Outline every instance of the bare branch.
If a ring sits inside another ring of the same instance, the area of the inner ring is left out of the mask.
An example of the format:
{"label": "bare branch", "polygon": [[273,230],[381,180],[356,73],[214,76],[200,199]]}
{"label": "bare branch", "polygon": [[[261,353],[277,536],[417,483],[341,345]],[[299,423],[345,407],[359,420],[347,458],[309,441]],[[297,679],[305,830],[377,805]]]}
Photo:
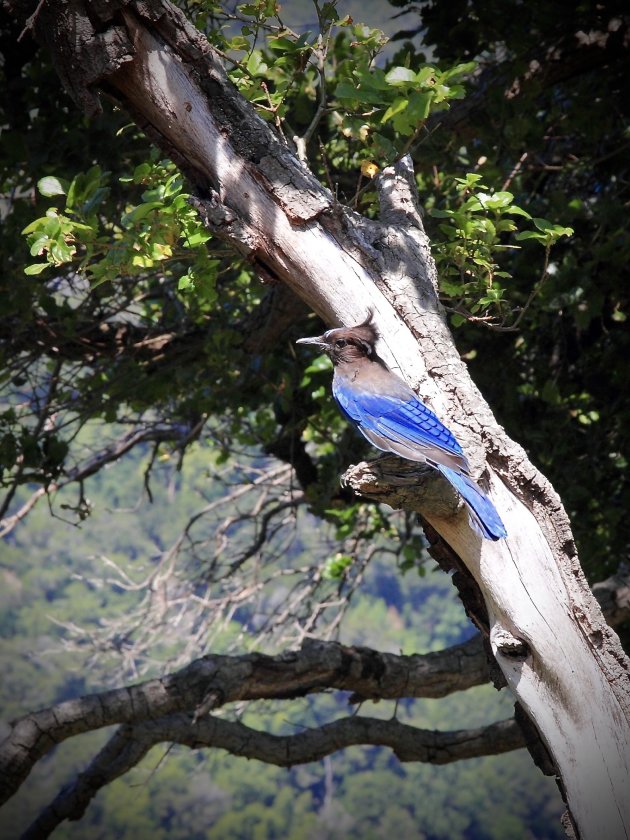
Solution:
{"label": "bare branch", "polygon": [[515,720],[504,720],[486,727],[448,732],[422,730],[402,723],[396,719],[385,720],[356,716],[339,720],[314,730],[307,730],[291,736],[277,736],[255,730],[240,723],[209,716],[195,723],[186,715],[180,714],[132,727],[122,727],[74,784],[64,789],[23,835],[25,840],[48,837],[62,821],[80,819],[89,803],[98,791],[136,765],[153,745],[163,742],[178,743],[197,749],[203,747],[224,749],[231,754],[283,767],[316,761],[347,747],[355,745],[377,745],[391,748],[401,762],[420,761],[435,764],[442,764],[482,755],[494,755],[510,751],[524,746],[524,739]]}
{"label": "bare branch", "polygon": [[[423,655],[401,656],[333,643],[305,639],[300,650],[272,657],[259,654],[236,656],[207,655],[173,674],[139,684],[66,701],[13,722],[11,732],[0,747],[0,803],[11,797],[29,774],[35,763],[57,744],[76,735],[115,724],[124,725],[106,749],[125,756],[118,776],[139,760],[151,746],[161,740],[218,746],[234,751],[219,740],[211,741],[214,723],[204,723],[207,712],[236,701],[295,698],[332,689],[351,692],[349,702],[354,704],[367,700],[389,700],[414,697],[437,698],[487,682],[490,672],[479,634],[467,642],[438,652]],[[605,592],[607,602],[617,604],[610,616],[616,621],[627,618],[628,571],[623,570],[594,589]],[[505,727],[511,739],[518,738],[505,722],[482,730],[470,740],[471,756],[506,751],[492,740]],[[449,736],[459,740],[461,733],[436,734],[440,741],[431,758],[406,758],[393,741],[382,742],[395,749],[401,760],[429,760],[440,763],[439,750],[446,749]],[[175,715],[180,722],[175,733],[153,728],[149,718],[159,727],[169,727]],[[462,757],[463,742],[449,756],[452,761]],[[292,752],[289,764],[316,758],[300,759]],[[267,750],[266,761],[273,761],[274,750]],[[382,743],[364,739],[361,743]],[[300,750],[312,749],[302,744]]]}
{"label": "bare branch", "polygon": [[108,445],[74,468],[67,471],[65,478],[38,489],[20,508],[16,513],[0,521],[0,538],[8,535],[15,527],[33,508],[42,497],[56,492],[74,482],[80,482],[93,475],[107,464],[116,461],[139,444],[151,441],[155,442],[180,441],[182,446],[186,446],[194,436],[198,436],[201,430],[199,424],[195,424],[191,430],[184,430],[180,427],[163,426],[157,425],[134,430]]}
{"label": "bare branch", "polygon": [[32,713],[14,722],[10,733],[0,748],[0,802],[6,801],[19,787],[37,761],[57,744],[73,736],[114,724],[140,724],[147,720],[182,712],[192,715],[211,693],[217,696],[213,708],[235,701],[266,699],[288,699],[332,689],[352,692],[352,702],[368,699],[395,699],[405,697],[439,697],[486,682],[489,677],[479,638],[441,652],[410,656],[401,656],[333,643],[305,640],[300,650],[272,657],[259,654],[228,656],[210,655],[197,660],[176,673],[157,679],[60,703],[48,709]]}

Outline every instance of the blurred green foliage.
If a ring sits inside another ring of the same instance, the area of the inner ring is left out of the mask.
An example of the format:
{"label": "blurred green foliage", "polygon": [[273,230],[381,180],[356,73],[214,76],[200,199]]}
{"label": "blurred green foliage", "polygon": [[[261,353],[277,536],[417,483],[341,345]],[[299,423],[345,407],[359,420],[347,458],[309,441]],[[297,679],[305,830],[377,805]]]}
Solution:
{"label": "blurred green foliage", "polygon": [[[100,793],[79,823],[64,823],[56,833],[61,838],[105,837],[234,838],[300,838],[315,832],[328,837],[384,837],[399,824],[409,836],[494,838],[563,837],[559,819],[562,808],[553,780],[541,776],[525,751],[444,766],[402,764],[387,751],[371,747],[347,749],[315,764],[286,770],[236,758],[219,751],[197,751],[164,745],[154,748],[139,766]],[[132,612],[142,595],[116,587],[105,558],[120,564],[134,580],[151,568],[157,554],[173,540],[203,496],[214,492],[215,481],[207,472],[207,450],[200,447],[189,454],[182,479],[172,489],[173,465],[166,463],[153,475],[153,503],[138,501],[135,480],[144,467],[141,452],[96,475],[91,484],[92,517],[80,528],[50,516],[45,508],[34,509],[28,528],[16,531],[3,556],[0,593],[0,664],[3,674],[0,705],[5,720],[51,702],[101,689],[110,679],[117,662],[117,651],[102,651],[96,659],[89,643],[64,653],[62,643],[66,636],[60,624],[69,622],[94,631],[107,620]],[[441,649],[473,633],[448,577],[429,564],[425,576],[400,575],[394,562],[381,558],[372,563],[342,625],[341,641],[393,652],[415,653]],[[481,726],[511,715],[512,698],[488,685],[438,700],[362,703],[357,714],[387,718],[395,714],[404,722],[433,730]],[[0,813],[0,838],[15,837],[47,801],[95,754],[112,731],[71,738],[38,764],[22,790]],[[351,713],[344,692],[291,701],[249,704],[240,717],[246,725],[278,734],[292,734]],[[283,565],[302,565],[321,549],[322,528],[314,521],[302,530],[302,551],[282,558]],[[221,713],[230,717],[237,711],[228,707]],[[229,633],[215,649],[229,643]]]}

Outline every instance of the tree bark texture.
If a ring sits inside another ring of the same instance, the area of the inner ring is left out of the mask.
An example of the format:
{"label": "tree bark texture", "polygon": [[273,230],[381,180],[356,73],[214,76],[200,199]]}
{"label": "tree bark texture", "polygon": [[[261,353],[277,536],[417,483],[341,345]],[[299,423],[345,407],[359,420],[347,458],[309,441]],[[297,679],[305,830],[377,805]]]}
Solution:
{"label": "tree bark texture", "polygon": [[[12,724],[11,732],[0,747],[0,804],[12,796],[30,772],[34,764],[59,743],[85,732],[116,724],[137,725],[178,715],[186,722],[185,732],[192,721],[199,721],[208,713],[230,703],[266,699],[291,699],[333,689],[350,692],[349,703],[356,704],[363,701],[424,697],[438,698],[488,682],[488,666],[479,637],[436,653],[408,656],[381,653],[368,649],[312,640],[304,643],[301,649],[274,657],[257,654],[238,656],[205,656],[176,673],[140,684],[63,702],[51,708],[28,714]],[[523,745],[524,740],[512,737],[513,748]],[[340,748],[333,746],[327,753]]]}
{"label": "tree bark texture", "polygon": [[93,797],[104,785],[113,781],[136,765],[153,746],[162,742],[183,744],[195,749],[206,747],[223,749],[234,755],[250,759],[257,759],[282,767],[316,761],[336,750],[351,746],[367,744],[385,746],[392,749],[400,761],[429,761],[435,764],[443,764],[481,754],[478,747],[482,744],[496,755],[523,745],[523,737],[513,720],[502,721],[483,728],[444,733],[417,729],[393,719],[383,720],[364,717],[350,717],[291,736],[276,736],[254,730],[239,722],[223,720],[209,715],[198,721],[191,721],[189,716],[182,714],[121,728],[75,783],[63,789],[53,802],[42,812],[23,835],[21,840],[38,840],[49,835],[64,819],[79,820]]}
{"label": "tree bark texture", "polygon": [[506,526],[509,538],[495,543],[483,540],[470,530],[465,512],[442,480],[427,477],[421,469],[386,458],[350,469],[345,479],[358,493],[410,510],[417,510],[469,570],[484,597],[491,648],[506,680],[547,746],[565,791],[573,822],[580,837],[630,837],[630,669],[616,636],[606,624],[581,571],[568,519],[556,492],[497,423],[459,358],[438,301],[435,267],[420,216],[411,161],[406,158],[383,172],[378,181],[381,209],[379,223],[368,221],[340,206],[231,85],[215,52],[179,10],[164,0],[97,0],[48,0],[43,4],[13,2],[24,18],[38,9],[29,24],[36,39],[50,50],[58,72],[72,97],[89,114],[99,110],[99,91],[111,95],[189,176],[207,226],[248,259],[267,282],[285,284],[330,325],[357,323],[371,306],[382,337],[378,351],[420,394],[460,438],[475,475],[487,489]]}

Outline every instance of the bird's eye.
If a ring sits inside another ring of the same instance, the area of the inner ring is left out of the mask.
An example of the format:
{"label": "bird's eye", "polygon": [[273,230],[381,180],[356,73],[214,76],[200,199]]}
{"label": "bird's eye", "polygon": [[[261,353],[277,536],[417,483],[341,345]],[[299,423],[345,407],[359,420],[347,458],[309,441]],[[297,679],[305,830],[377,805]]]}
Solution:
{"label": "bird's eye", "polygon": [[338,349],[344,348],[347,344],[348,342],[344,339],[339,339],[335,341],[335,347]]}

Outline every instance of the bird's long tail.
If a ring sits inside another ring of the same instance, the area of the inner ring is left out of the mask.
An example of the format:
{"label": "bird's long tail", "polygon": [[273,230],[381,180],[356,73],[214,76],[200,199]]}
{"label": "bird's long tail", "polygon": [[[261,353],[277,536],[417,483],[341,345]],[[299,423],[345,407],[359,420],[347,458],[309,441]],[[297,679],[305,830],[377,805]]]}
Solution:
{"label": "bird's long tail", "polygon": [[443,465],[437,465],[437,468],[442,474],[461,495],[466,503],[469,510],[469,516],[471,527],[484,538],[496,541],[507,536],[507,532],[499,515],[491,501],[471,478]]}

